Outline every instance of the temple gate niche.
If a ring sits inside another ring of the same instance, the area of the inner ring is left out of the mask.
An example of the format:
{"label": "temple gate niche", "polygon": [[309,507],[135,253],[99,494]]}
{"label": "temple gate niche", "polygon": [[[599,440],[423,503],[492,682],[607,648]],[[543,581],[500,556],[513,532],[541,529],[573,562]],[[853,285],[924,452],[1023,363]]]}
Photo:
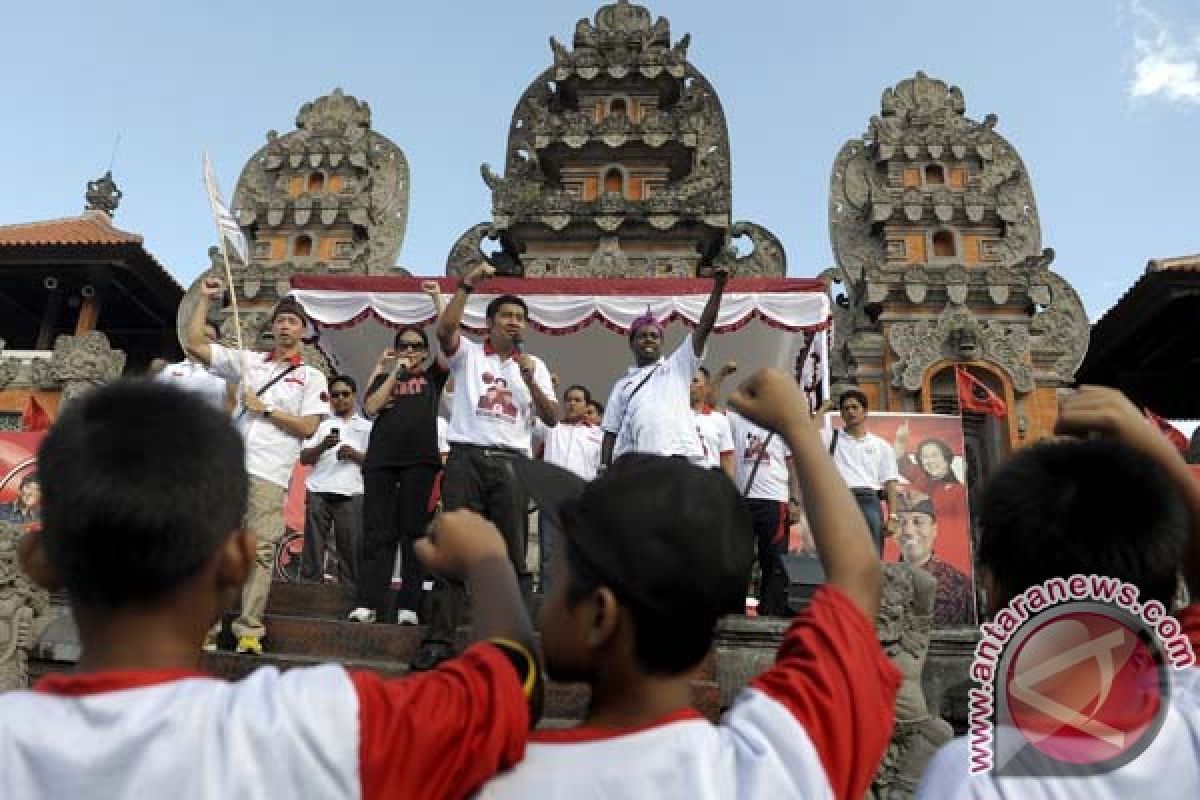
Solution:
{"label": "temple gate niche", "polygon": [[[232,206],[250,246],[250,264],[233,263],[234,281],[241,307],[247,343],[256,341],[266,320],[265,315],[288,290],[292,274],[408,275],[395,265],[406,230],[409,204],[409,168],[405,155],[396,144],[371,128],[371,106],[338,89],[301,106],[296,118],[296,130],[283,134],[268,130],[266,144],[253,155],[242,170],[233,195]],[[209,257],[220,258],[214,249]]]}
{"label": "temple gate niche", "polygon": [[[504,274],[532,277],[693,277],[726,262],[742,275],[783,276],[787,266],[780,241],[763,227],[750,222],[733,223],[729,139],[724,113],[714,88],[687,59],[690,34],[672,42],[669,21],[625,0],[620,0],[577,22],[571,50],[550,37],[554,61],[522,94],[512,117],[503,176],[483,164],[482,177],[492,191],[493,219],[470,228],[450,251],[446,274],[462,275],[486,258]],[[494,253],[481,249],[484,238],[496,241]]]}
{"label": "temple gate niche", "polygon": [[1051,433],[1057,415],[1057,389],[1071,384],[1086,350],[1089,324],[1082,303],[1068,282],[1049,268],[1055,253],[1042,245],[1040,223],[1029,174],[1015,148],[997,132],[995,114],[978,122],[966,116],[962,90],[919,72],[883,92],[880,114],[871,118],[865,136],[845,143],[832,169],[829,209],[830,236],[837,265],[825,274],[835,283],[835,337],[830,359],[835,384],[860,386],[879,410],[959,413],[953,366],[963,364],[1007,402],[1007,419],[964,414],[969,460],[981,478],[1012,448]]}

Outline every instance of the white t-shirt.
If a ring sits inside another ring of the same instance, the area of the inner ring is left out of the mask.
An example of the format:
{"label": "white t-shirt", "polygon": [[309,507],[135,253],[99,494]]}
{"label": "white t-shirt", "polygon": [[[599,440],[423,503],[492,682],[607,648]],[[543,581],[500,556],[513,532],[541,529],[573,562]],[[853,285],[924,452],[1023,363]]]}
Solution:
{"label": "white t-shirt", "polygon": [[198,393],[215,408],[224,412],[227,384],[225,380],[217,376],[201,363],[186,359],[183,361],[169,365],[153,377],[155,381],[173,385],[186,391]]}
{"label": "white t-shirt", "polygon": [[563,800],[628,798],[662,800],[760,800],[864,797],[888,744],[899,673],[882,652],[873,627],[862,611],[834,587],[822,586],[785,635],[776,663],[750,682],[716,726],[692,709],[681,710],[644,727],[628,731],[594,728],[531,731],[523,762],[485,785],[477,800]]}
{"label": "white t-shirt", "polygon": [[616,435],[613,451],[613,460],[627,452],[686,457],[695,464],[702,465],[705,459],[694,427],[690,405],[690,382],[703,358],[694,352],[692,335],[690,333],[671,355],[644,367],[630,367],[626,375],[615,384],[610,395],[601,426],[604,431]]}
{"label": "white t-shirt", "polygon": [[561,421],[553,428],[545,426],[539,421],[535,435],[535,439],[539,440],[543,447],[542,459],[548,463],[554,464],[570,471],[587,481],[595,479],[600,460],[603,434],[602,429],[584,422],[573,422]]}
{"label": "white t-shirt", "polygon": [[[304,439],[286,432],[259,413],[245,411],[240,398],[233,419],[244,436],[246,454],[247,474],[287,488]],[[326,416],[330,413],[327,380],[322,372],[299,361],[300,365],[268,388],[260,398],[265,405],[298,416]],[[245,391],[256,392],[292,364],[274,361],[271,352],[245,351],[246,374]],[[212,362],[211,372],[232,383],[241,379],[242,363],[239,351],[211,343]]]}
{"label": "white t-shirt", "polygon": [[692,411],[693,419],[704,457],[703,467],[716,468],[721,467],[721,456],[732,453],[734,449],[729,422],[724,413],[707,407],[700,411]]}
{"label": "white t-shirt", "polygon": [[[455,385],[451,417],[447,437],[450,443],[455,443],[512,448],[529,456],[534,420],[536,416],[532,395],[523,378],[517,361],[513,358],[501,358],[487,342],[480,344],[460,335],[456,351],[446,356]],[[549,372],[540,359],[533,355],[535,383],[546,397],[555,397]]]}
{"label": "white t-shirt", "polygon": [[362,471],[358,463],[348,459],[342,460],[337,459],[337,452],[342,445],[348,445],[365,454],[373,423],[355,412],[349,420],[334,416],[323,420],[314,434],[304,444],[304,448],[316,447],[334,428],[339,431],[340,441],[338,445],[324,452],[313,467],[306,481],[306,490],[317,493],[330,493],[348,496],[361,495],[364,491]]}
{"label": "white t-shirt", "polygon": [[[848,487],[881,490],[886,482],[900,479],[893,446],[883,438],[869,432],[860,440],[842,430],[838,433],[836,448],[833,453],[833,460]],[[822,438],[827,451],[833,434],[829,431],[822,431]]]}
{"label": "white t-shirt", "polygon": [[437,445],[439,454],[444,457],[448,455],[450,447],[449,442],[447,437],[449,428],[449,424],[444,417],[439,416],[436,418],[437,438]]}
{"label": "white t-shirt", "polygon": [[927,767],[917,790],[916,798],[932,800],[939,798],[979,798],[1015,800],[1122,800],[1141,798],[1192,800],[1200,796],[1200,701],[1200,669],[1190,668],[1174,674],[1169,707],[1161,729],[1143,752],[1130,762],[1105,774],[1083,776],[999,777],[991,773],[969,775],[970,746],[966,737],[959,737],[942,747]]}
{"label": "white t-shirt", "polygon": [[[775,501],[783,503],[788,502],[790,495],[788,463],[792,456],[782,437],[756,425],[730,409],[727,414],[733,438],[737,488],[749,498]],[[748,493],[746,488],[755,464],[761,456],[761,464],[754,475],[754,481]],[[770,439],[764,454],[762,445]]]}

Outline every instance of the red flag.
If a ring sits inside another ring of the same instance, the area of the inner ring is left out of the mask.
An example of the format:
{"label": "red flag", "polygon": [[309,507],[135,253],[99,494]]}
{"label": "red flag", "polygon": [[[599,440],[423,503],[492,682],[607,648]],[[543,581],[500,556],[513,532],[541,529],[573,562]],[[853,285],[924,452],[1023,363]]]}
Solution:
{"label": "red flag", "polygon": [[985,384],[973,375],[966,368],[955,366],[956,380],[961,410],[987,414],[1002,418],[1007,415],[1007,407],[1003,400]]}
{"label": "red flag", "polygon": [[1146,407],[1144,413],[1148,420],[1170,441],[1172,445],[1182,453],[1186,455],[1189,449],[1189,442],[1182,432],[1177,429],[1168,421]]}
{"label": "red flag", "polygon": [[52,420],[33,394],[30,394],[23,412],[21,424],[24,431],[29,432],[45,431],[49,428]]}

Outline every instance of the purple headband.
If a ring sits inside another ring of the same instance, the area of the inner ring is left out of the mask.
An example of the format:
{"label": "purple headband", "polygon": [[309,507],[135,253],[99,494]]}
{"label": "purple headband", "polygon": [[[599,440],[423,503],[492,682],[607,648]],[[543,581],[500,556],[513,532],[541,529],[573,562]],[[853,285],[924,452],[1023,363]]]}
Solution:
{"label": "purple headband", "polygon": [[641,329],[645,327],[651,326],[655,328],[662,334],[664,330],[663,326],[653,315],[648,306],[645,314],[634,319],[630,326],[629,336],[632,337]]}

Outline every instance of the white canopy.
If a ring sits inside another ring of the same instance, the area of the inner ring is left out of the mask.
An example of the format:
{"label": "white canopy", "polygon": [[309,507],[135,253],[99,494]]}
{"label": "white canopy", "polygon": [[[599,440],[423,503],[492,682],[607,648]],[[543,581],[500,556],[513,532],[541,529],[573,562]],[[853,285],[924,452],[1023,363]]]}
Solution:
{"label": "white canopy", "polygon": [[[525,350],[544,359],[563,387],[577,383],[589,387],[599,400],[606,401],[610,387],[632,362],[626,339],[630,323],[648,310],[667,325],[664,352],[670,352],[698,320],[712,286],[711,279],[533,279],[499,278],[487,281],[469,298],[463,325],[475,335],[486,332],[485,309],[489,301],[503,294],[517,294],[528,304],[530,325]],[[761,366],[773,366],[790,371],[802,366],[804,382],[816,400],[827,395],[826,332],[831,322],[829,300],[819,279],[731,279],[724,296],[714,334],[710,339],[705,362],[713,370],[729,360],[737,361],[742,371]],[[423,278],[337,276],[294,276],[292,294],[309,314],[318,335],[318,345],[338,370],[353,375],[362,384],[381,352],[390,345],[397,327],[416,324],[431,331],[436,316],[430,299],[419,290]],[[448,298],[458,281],[441,277],[438,281]],[[804,365],[797,365],[797,357],[807,353]]]}

